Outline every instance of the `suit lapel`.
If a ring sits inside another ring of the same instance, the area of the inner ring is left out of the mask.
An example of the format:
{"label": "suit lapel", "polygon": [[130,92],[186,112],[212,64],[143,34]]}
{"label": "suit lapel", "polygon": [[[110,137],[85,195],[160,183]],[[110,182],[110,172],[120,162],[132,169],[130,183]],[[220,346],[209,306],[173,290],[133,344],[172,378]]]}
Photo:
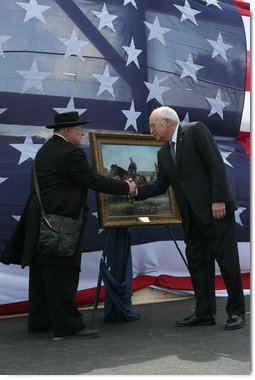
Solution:
{"label": "suit lapel", "polygon": [[176,151],[176,167],[174,164],[171,157],[170,151],[169,142],[165,143],[165,144],[162,148],[164,152],[164,157],[165,155],[166,162],[169,162],[170,167],[176,171],[178,170],[180,162],[181,154],[185,137],[186,131],[188,128],[190,124],[184,125],[184,126],[180,124],[178,130],[177,136]]}
{"label": "suit lapel", "polygon": [[164,162],[172,166],[172,161],[169,148],[169,143],[167,142],[162,146],[161,151],[162,149],[162,157]]}
{"label": "suit lapel", "polygon": [[169,168],[169,170],[173,170],[176,171],[176,168],[172,160],[170,150],[169,142],[166,142],[162,147],[162,157],[164,162],[168,164]]}

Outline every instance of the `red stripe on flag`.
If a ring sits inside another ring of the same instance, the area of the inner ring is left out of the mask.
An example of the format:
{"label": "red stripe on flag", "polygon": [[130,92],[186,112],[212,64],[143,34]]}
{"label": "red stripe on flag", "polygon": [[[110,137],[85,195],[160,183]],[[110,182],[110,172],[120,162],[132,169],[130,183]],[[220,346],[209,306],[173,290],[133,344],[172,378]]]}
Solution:
{"label": "red stripe on flag", "polygon": [[250,132],[239,132],[238,137],[238,143],[243,145],[244,148],[248,158],[250,161]]}
{"label": "red stripe on flag", "polygon": [[233,1],[235,6],[237,7],[239,11],[242,16],[250,16],[250,3],[244,0],[235,0]]}
{"label": "red stripe on flag", "polygon": [[[158,286],[164,288],[176,290],[192,290],[192,286],[191,282],[190,277],[178,277],[166,275],[160,275],[159,277],[149,276],[140,276],[132,280],[133,293],[134,292],[152,285]],[[22,301],[9,304],[0,305],[0,315],[27,313],[28,311],[28,301]],[[85,305],[89,306],[93,305],[95,298],[96,292],[96,288],[90,288],[92,289],[81,290],[77,292],[77,304],[80,306]],[[217,275],[215,278],[215,290],[225,290],[225,286],[221,276]],[[242,273],[242,281],[244,289],[250,289],[250,273]],[[105,297],[105,289],[103,285],[101,288],[99,302],[103,302]]]}
{"label": "red stripe on flag", "polygon": [[246,66],[246,91],[250,91],[250,51],[247,51]]}
{"label": "red stripe on flag", "polygon": [[[162,287],[165,288],[176,290],[193,290],[192,283],[190,277],[177,277],[165,275],[161,275],[158,277],[158,281],[157,285]],[[218,290],[226,290],[225,285],[221,275],[216,275],[215,278],[215,289]],[[246,289],[250,289],[250,273],[242,273],[242,278],[243,288]]]}

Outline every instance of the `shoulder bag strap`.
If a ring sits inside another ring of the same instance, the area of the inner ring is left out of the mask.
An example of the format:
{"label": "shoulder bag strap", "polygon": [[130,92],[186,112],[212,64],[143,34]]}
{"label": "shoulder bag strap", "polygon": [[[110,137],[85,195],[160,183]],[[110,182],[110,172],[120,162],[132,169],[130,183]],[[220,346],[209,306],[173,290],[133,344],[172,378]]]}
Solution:
{"label": "shoulder bag strap", "polygon": [[40,205],[42,210],[42,214],[45,215],[45,212],[42,204],[40,192],[38,183],[36,171],[35,164],[35,160],[33,160],[33,176],[35,188],[38,199]]}

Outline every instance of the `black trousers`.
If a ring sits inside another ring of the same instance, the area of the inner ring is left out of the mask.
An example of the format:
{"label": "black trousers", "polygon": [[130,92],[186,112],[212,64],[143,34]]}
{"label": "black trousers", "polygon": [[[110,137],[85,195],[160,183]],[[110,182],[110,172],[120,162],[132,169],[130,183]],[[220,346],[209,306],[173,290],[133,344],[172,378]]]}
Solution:
{"label": "black trousers", "polygon": [[29,307],[28,330],[34,332],[41,332],[49,330],[53,330],[55,336],[58,337],[72,334],[80,330],[85,327],[82,316],[76,305],[76,295],[79,279],[79,268],[61,266],[44,264],[34,264],[30,266],[29,281]]}
{"label": "black trousers", "polygon": [[189,213],[189,232],[185,234],[186,252],[187,259],[196,300],[196,314],[216,314],[215,281],[215,259],[219,266],[226,288],[228,295],[228,299],[226,309],[228,315],[245,313],[245,304],[242,285],[238,251],[234,213],[227,214],[222,220],[216,221],[210,224],[203,224],[190,208]]}

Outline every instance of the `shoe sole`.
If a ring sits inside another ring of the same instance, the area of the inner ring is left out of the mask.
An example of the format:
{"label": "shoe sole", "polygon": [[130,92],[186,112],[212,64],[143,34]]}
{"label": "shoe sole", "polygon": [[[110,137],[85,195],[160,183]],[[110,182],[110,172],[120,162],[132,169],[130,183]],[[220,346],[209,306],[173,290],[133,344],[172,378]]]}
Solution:
{"label": "shoe sole", "polygon": [[69,335],[61,337],[55,337],[51,339],[56,341],[58,340],[61,340],[66,339],[64,340],[73,339],[90,339],[99,338],[99,334],[82,335],[78,335],[72,334],[73,335]]}
{"label": "shoe sole", "polygon": [[215,322],[208,322],[210,323],[206,322],[200,322],[202,323],[192,324],[177,324],[174,326],[179,327],[189,327],[204,326],[210,326],[215,325]]}
{"label": "shoe sole", "polygon": [[225,330],[230,331],[231,330],[235,330],[243,328],[245,325],[246,324],[242,324],[242,325],[234,327],[230,327],[230,328],[225,327]]}
{"label": "shoe sole", "polygon": [[65,339],[90,339],[99,338],[99,337],[98,333],[96,336],[96,334],[94,335],[73,335],[62,337]]}
{"label": "shoe sole", "polygon": [[55,341],[61,340],[65,340],[78,339],[90,339],[99,338],[99,335],[95,336],[71,336],[59,337],[55,337],[51,339]]}

